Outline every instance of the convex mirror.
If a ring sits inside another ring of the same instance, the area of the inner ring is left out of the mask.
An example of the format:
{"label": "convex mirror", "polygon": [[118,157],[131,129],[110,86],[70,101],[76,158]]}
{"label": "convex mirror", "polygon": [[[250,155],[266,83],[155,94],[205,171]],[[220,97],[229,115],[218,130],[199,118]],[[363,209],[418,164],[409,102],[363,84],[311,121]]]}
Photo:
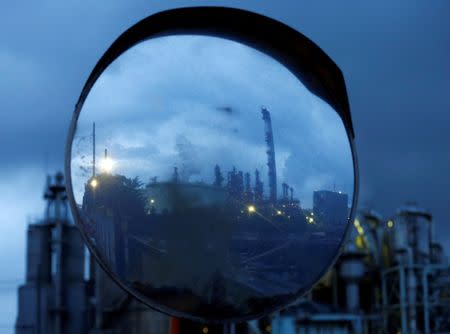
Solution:
{"label": "convex mirror", "polygon": [[174,10],[157,14],[142,21],[120,36],[98,63],[83,89],[74,114],[67,145],[66,170],[73,215],[90,250],[105,270],[127,291],[151,307],[169,314],[204,321],[235,321],[262,316],[291,302],[311,288],[334,261],[342,244],[355,201],[357,185],[353,135],[344,82],[338,68],[319,48],[299,33],[278,22],[259,15],[235,9],[198,7]]}

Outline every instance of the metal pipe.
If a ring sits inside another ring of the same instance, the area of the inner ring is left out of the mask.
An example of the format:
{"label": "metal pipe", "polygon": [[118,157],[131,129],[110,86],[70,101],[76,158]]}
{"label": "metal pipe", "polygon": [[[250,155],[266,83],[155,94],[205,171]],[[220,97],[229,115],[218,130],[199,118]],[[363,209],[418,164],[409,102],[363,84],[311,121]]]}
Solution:
{"label": "metal pipe", "polygon": [[383,270],[382,275],[382,283],[381,281],[382,286],[382,290],[383,308],[383,327],[385,331],[386,332],[387,332],[388,322],[388,309],[389,305],[388,300],[388,296],[386,283],[387,277],[387,272]]}
{"label": "metal pipe", "polygon": [[413,266],[413,252],[411,248],[407,248],[407,272],[406,277],[408,300],[408,325],[410,334],[415,334],[417,330],[416,317],[416,291],[417,283]]}
{"label": "metal pipe", "polygon": [[[62,296],[63,291],[62,282],[63,266],[62,241],[62,222],[57,215],[56,226],[56,238],[55,242],[56,248],[56,262],[55,285],[55,305],[56,309],[55,316],[55,333],[57,334],[61,333],[61,324]],[[57,207],[60,206],[56,202]],[[56,210],[59,212],[59,209]]]}
{"label": "metal pipe", "polygon": [[425,267],[422,272],[422,276],[423,300],[423,304],[424,330],[424,334],[430,334],[430,325],[429,312],[429,308],[428,301],[429,303],[428,296],[428,278],[429,268]]}
{"label": "metal pipe", "polygon": [[424,334],[431,334],[430,321],[430,312],[429,293],[429,289],[428,278],[431,272],[440,269],[444,270],[449,268],[445,265],[428,265],[423,268],[422,275],[422,281],[423,297],[422,295],[423,302]]}
{"label": "metal pipe", "polygon": [[405,277],[404,266],[402,265],[403,266],[399,266],[400,280],[399,284],[400,286],[400,300],[401,320],[401,325],[402,329],[401,333],[407,333],[407,323],[406,302],[406,290],[404,282],[405,282]]}
{"label": "metal pipe", "polygon": [[349,281],[346,286],[347,310],[352,311],[357,311],[359,308],[359,289],[358,282],[354,281]]}
{"label": "metal pipe", "polygon": [[39,263],[38,266],[38,277],[36,285],[37,293],[37,310],[36,329],[36,334],[40,334],[41,332],[41,318],[42,314],[41,309],[41,281],[42,277],[41,273],[42,269],[41,263]]}

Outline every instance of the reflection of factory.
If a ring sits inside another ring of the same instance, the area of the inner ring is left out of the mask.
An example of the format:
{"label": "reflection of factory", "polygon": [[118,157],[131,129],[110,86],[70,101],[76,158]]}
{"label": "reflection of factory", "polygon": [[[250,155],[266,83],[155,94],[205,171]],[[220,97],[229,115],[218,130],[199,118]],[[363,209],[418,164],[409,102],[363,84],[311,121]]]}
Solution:
{"label": "reflection of factory", "polygon": [[348,209],[348,195],[341,192],[330,191],[326,190],[319,191],[315,191],[313,195],[313,213],[317,220],[328,227],[338,226],[337,227],[345,225],[347,223],[349,214]]}
{"label": "reflection of factory", "polygon": [[[258,168],[252,174],[238,170],[234,167],[224,175],[219,165],[214,166],[214,179],[209,182],[190,182],[183,170],[174,169],[170,180],[159,182],[155,176],[145,187],[137,181],[124,176],[105,173],[94,175],[86,185],[83,198],[82,211],[89,235],[105,262],[124,280],[142,293],[154,299],[162,298],[161,291],[168,288],[173,294],[173,299],[178,299],[182,289],[184,298],[191,298],[207,312],[212,300],[222,300],[221,307],[228,310],[230,317],[243,312],[252,312],[253,299],[277,296],[280,300],[289,299],[303,287],[311,284],[321,272],[323,265],[330,262],[338,248],[347,220],[347,196],[332,192],[316,192],[323,197],[314,198],[315,207],[306,217],[298,199],[294,198],[294,189],[284,182],[281,186],[281,196],[277,192],[277,186],[274,143],[270,113],[263,107],[261,111],[265,126],[265,139],[267,148],[268,190],[266,195]],[[314,254],[299,262],[298,253],[304,256],[310,252]],[[233,305],[239,305],[243,310],[235,310]],[[190,263],[189,258],[197,258],[195,263]],[[333,215],[336,210],[340,213],[337,218]],[[217,286],[211,285],[211,281],[217,282]]]}
{"label": "reflection of factory", "polygon": [[[189,183],[189,180],[182,180],[179,174],[178,167],[174,168],[172,179],[168,182],[157,182],[156,176],[146,187],[146,196],[149,201],[149,207],[159,211],[170,210],[178,204],[178,198],[186,205],[197,206],[209,205],[215,201],[223,202],[227,200],[237,206],[239,210],[257,205],[260,212],[271,216],[283,213],[290,210],[300,210],[300,201],[294,198],[294,189],[284,182],[282,186],[282,196],[278,199],[278,193],[274,142],[270,112],[263,106],[261,112],[265,127],[265,134],[268,175],[268,195],[264,197],[264,187],[258,168],[254,172],[253,182],[251,172],[238,171],[235,167],[224,176],[219,165],[214,166],[214,180],[212,184],[196,183]],[[179,191],[173,197],[174,190]]]}

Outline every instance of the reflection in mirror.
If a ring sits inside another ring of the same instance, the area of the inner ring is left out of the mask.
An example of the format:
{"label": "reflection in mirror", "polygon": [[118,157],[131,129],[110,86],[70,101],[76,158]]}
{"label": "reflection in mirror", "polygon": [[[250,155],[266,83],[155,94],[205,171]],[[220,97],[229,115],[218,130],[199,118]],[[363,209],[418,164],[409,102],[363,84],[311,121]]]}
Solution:
{"label": "reflection in mirror", "polygon": [[78,222],[104,266],[132,292],[152,306],[169,313],[200,319],[237,319],[261,315],[285,304],[311,287],[324,272],[337,254],[347,225],[353,194],[354,177],[351,147],[342,121],[330,106],[307,90],[299,80],[281,64],[265,54],[239,43],[217,37],[180,35],[157,38],[140,43],[123,54],[106,69],[94,85],[79,116],[72,146],[71,174],[74,195],[82,221]]}

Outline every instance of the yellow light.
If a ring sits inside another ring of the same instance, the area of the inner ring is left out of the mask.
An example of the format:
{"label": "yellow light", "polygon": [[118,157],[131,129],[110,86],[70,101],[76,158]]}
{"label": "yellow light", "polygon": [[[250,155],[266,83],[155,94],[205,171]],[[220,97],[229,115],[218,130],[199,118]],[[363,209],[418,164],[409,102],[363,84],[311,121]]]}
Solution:
{"label": "yellow light", "polygon": [[106,173],[111,173],[113,168],[115,164],[115,163],[111,158],[107,157],[101,161],[100,166],[101,170]]}
{"label": "yellow light", "polygon": [[282,211],[278,210],[277,211],[277,215],[282,215]]}
{"label": "yellow light", "polygon": [[155,200],[154,199],[150,199],[150,203],[153,204],[155,203]]}
{"label": "yellow light", "polygon": [[265,328],[266,333],[267,332],[271,332],[272,328],[271,325],[267,325]]}
{"label": "yellow light", "polygon": [[394,222],[391,220],[390,219],[387,223],[388,228],[392,228],[394,226]]}
{"label": "yellow light", "polygon": [[206,327],[203,327],[202,332],[203,334],[207,334],[209,331],[208,327],[204,326]]}
{"label": "yellow light", "polygon": [[314,224],[314,219],[312,217],[308,217],[310,218],[307,218],[307,222],[310,224]]}
{"label": "yellow light", "polygon": [[360,235],[364,234],[364,230],[361,226],[357,226],[359,227],[356,227],[358,232]]}
{"label": "yellow light", "polygon": [[98,181],[94,178],[93,178],[90,183],[91,187],[95,189],[98,185]]}
{"label": "yellow light", "polygon": [[251,205],[250,204],[247,208],[247,209],[249,213],[253,213],[257,211],[256,210],[255,206]]}
{"label": "yellow light", "polygon": [[355,227],[359,227],[360,225],[360,223],[358,219],[355,219],[354,224]]}
{"label": "yellow light", "polygon": [[355,240],[355,243],[358,248],[361,249],[365,248],[365,241],[363,236],[362,235],[358,235]]}

